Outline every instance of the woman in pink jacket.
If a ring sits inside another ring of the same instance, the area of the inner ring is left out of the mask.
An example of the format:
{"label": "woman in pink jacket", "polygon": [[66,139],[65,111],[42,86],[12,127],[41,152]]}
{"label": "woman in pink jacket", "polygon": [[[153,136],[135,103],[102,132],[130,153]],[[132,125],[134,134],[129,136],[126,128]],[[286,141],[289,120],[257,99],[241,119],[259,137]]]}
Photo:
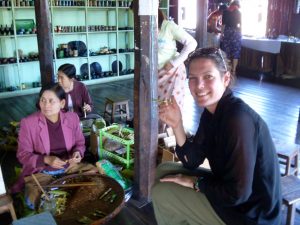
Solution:
{"label": "woman in pink jacket", "polygon": [[54,180],[54,176],[81,171],[96,171],[95,167],[89,164],[80,163],[85,150],[85,142],[84,137],[80,128],[80,122],[76,113],[70,112],[62,112],[65,104],[65,93],[62,87],[57,84],[53,84],[42,88],[39,95],[39,99],[37,105],[38,111],[21,120],[20,132],[19,133],[17,157],[23,167],[21,176],[18,182],[13,188],[14,192],[22,190],[25,182],[25,198],[27,203],[30,208],[35,208],[39,199],[40,194],[37,190],[35,183],[31,176],[33,173],[42,185],[48,184]]}

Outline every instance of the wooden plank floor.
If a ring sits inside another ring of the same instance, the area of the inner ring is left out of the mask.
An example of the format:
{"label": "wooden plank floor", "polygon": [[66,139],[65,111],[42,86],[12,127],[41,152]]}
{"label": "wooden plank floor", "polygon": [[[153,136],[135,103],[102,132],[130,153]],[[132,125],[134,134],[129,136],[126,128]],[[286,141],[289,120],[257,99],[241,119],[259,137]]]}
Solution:
{"label": "wooden plank floor", "polygon": [[[233,88],[235,94],[241,98],[260,114],[269,126],[272,136],[281,141],[295,143],[299,143],[300,135],[299,115],[300,101],[300,89],[289,87],[267,82],[245,78],[239,78]],[[103,114],[105,97],[122,96],[126,96],[130,101],[130,113],[133,117],[133,79],[119,82],[95,85],[88,87],[95,105],[96,112]],[[30,95],[13,98],[0,99],[0,126],[6,125],[11,121],[18,121],[25,116],[35,111],[35,103],[38,95]],[[152,206],[150,204],[140,209],[136,208],[130,200],[120,213],[112,220],[107,224],[112,225],[156,225]],[[195,133],[202,110],[196,106],[186,84],[187,93],[185,99],[185,110],[183,114],[184,123],[186,127],[191,133]],[[8,160],[4,160],[4,165],[11,165],[15,163],[15,158]],[[300,218],[299,213],[296,213],[296,220],[295,224],[300,224]],[[7,213],[0,216],[0,222],[3,216],[7,218]],[[281,224],[285,224],[285,218]],[[3,175],[7,174],[5,170]]]}

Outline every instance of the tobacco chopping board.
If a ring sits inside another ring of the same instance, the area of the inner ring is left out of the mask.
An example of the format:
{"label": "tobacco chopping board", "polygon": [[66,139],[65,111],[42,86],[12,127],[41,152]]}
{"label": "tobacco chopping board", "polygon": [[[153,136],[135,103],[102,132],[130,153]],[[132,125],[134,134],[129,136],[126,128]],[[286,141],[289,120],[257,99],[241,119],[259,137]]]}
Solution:
{"label": "tobacco chopping board", "polygon": [[[99,174],[85,175],[75,174],[77,175],[69,175],[59,179],[53,182],[52,184],[73,184],[85,182],[90,182],[97,183],[97,185],[86,186],[76,187],[67,187],[59,188],[60,190],[67,191],[69,194],[67,198],[66,208],[62,215],[55,215],[55,219],[58,225],[71,225],[82,224],[78,220],[85,216],[92,220],[92,222],[87,224],[95,225],[104,224],[112,218],[119,213],[124,204],[124,191],[118,182],[111,178],[107,176]],[[92,215],[96,211],[100,211],[105,213],[103,217]],[[103,195],[110,189],[109,193],[103,197]],[[111,201],[114,194],[115,198]]]}

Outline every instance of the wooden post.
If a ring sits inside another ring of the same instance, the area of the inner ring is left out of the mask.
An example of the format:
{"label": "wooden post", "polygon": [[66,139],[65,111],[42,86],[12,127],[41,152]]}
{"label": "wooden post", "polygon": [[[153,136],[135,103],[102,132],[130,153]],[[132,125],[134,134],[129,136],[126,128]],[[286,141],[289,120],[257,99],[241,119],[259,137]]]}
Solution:
{"label": "wooden post", "polygon": [[39,0],[35,2],[35,13],[36,17],[37,35],[39,58],[41,77],[41,81],[42,87],[49,83],[53,83],[54,81],[53,57],[53,52],[51,28],[50,17],[49,4],[49,0]]}
{"label": "wooden post", "polygon": [[[134,30],[135,40],[135,63],[134,86],[134,118],[135,140],[135,163],[134,168],[135,172],[134,189],[133,198],[142,203],[144,201],[148,202],[150,199],[150,191],[154,180],[157,154],[158,124],[157,106],[153,99],[157,98],[157,15],[157,6],[154,6],[156,0],[134,0],[134,22],[135,26]],[[151,6],[152,8],[152,15],[151,12]]]}
{"label": "wooden post", "polygon": [[207,24],[208,4],[208,0],[198,0],[197,3],[197,16],[196,35],[196,40],[198,44],[198,47],[204,47],[206,46],[207,38]]}

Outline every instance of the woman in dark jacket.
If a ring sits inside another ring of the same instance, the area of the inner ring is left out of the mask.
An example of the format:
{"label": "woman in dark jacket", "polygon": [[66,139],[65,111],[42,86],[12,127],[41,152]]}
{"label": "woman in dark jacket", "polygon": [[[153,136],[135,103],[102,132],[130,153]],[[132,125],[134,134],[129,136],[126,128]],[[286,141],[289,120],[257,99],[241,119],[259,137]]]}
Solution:
{"label": "woman in dark jacket", "polygon": [[[192,95],[198,105],[205,108],[202,114],[198,130],[193,139],[187,139],[184,132],[181,113],[174,97],[171,104],[160,106],[159,115],[161,120],[173,128],[177,143],[176,154],[183,164],[173,163],[161,164],[157,169],[157,179],[152,189],[153,204],[157,220],[159,225],[177,225],[182,224],[197,225],[201,224],[208,225],[227,224],[231,225],[248,224],[272,225],[280,224],[281,200],[279,165],[273,142],[266,124],[258,114],[240,99],[235,97],[228,87],[231,81],[230,69],[224,52],[216,48],[198,49],[188,57],[189,79],[189,87]],[[206,158],[209,162],[212,171],[206,171],[198,168]]]}

